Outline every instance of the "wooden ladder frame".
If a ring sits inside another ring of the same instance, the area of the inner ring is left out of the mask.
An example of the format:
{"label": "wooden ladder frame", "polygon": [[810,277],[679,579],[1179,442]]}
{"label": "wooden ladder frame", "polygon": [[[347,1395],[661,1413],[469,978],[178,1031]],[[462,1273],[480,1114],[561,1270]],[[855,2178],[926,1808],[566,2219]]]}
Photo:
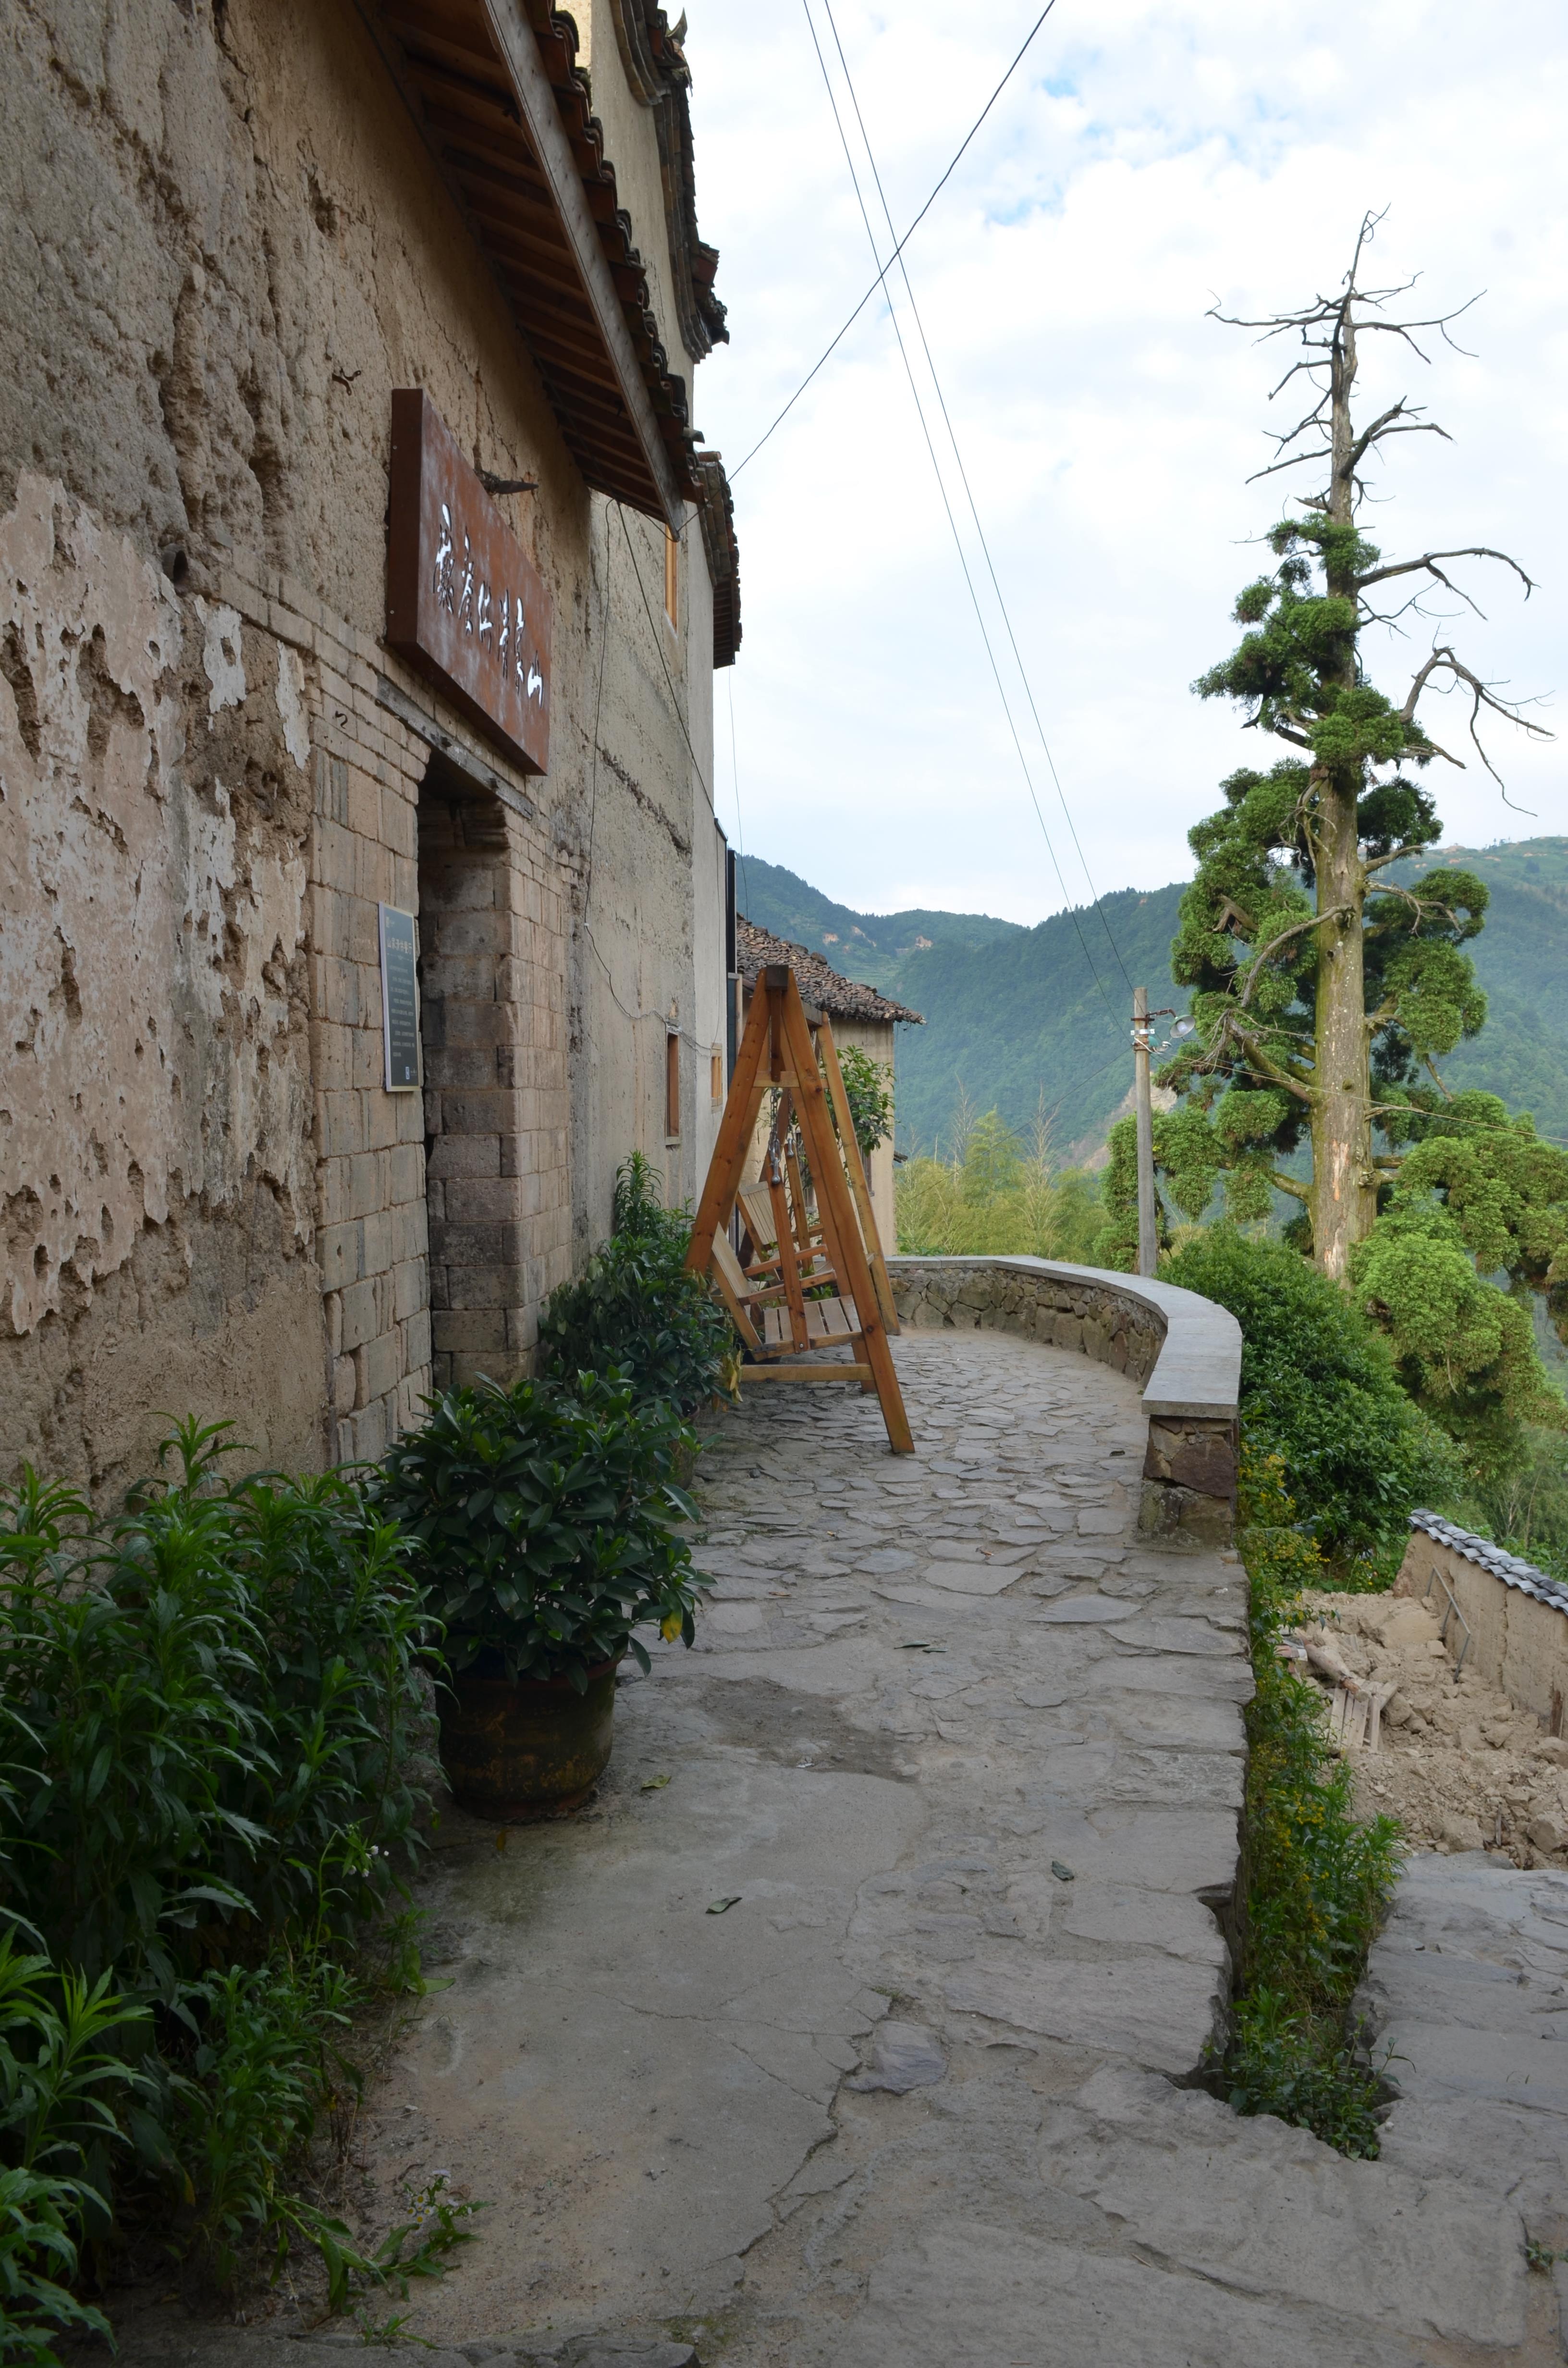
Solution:
{"label": "wooden ladder frame", "polygon": [[[893,1452],[915,1452],[888,1338],[898,1323],[831,1029],[823,1015],[804,1004],[791,969],[771,964],[759,972],[686,1260],[688,1270],[712,1276],[745,1342],[755,1341],[756,1331],[714,1253],[714,1242],[731,1222],[764,1098],[772,1087],[789,1093],[809,1161],[827,1257],[840,1293],[853,1306],[855,1361],[799,1363],[772,1359],[742,1364],[743,1383],[786,1380],[828,1383],[855,1382],[876,1390]],[[801,1282],[782,1190],[777,1199],[780,1252],[791,1310]],[[770,1144],[768,1166],[777,1171],[778,1151]]]}

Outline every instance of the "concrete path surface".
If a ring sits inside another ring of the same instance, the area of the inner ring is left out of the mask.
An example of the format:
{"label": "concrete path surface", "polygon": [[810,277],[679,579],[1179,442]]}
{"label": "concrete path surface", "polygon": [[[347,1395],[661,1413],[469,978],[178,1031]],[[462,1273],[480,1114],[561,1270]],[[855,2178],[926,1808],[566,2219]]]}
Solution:
{"label": "concrete path surface", "polygon": [[[433,1993],[367,2119],[368,2207],[383,2226],[437,2169],[494,2207],[450,2280],[410,2298],[406,2328],[456,2362],[510,2357],[574,2368],[674,2368],[693,2359],[755,2368],[1427,2368],[1558,2358],[1551,2281],[1526,2271],[1520,2198],[1410,2140],[1368,2166],[1187,2086],[1224,2009],[1247,1693],[1243,1575],[1233,1556],[1148,1552],[1135,1534],[1143,1427],[1136,1385],[1079,1356],[986,1331],[905,1337],[897,1347],[918,1453],[891,1458],[875,1401],[842,1391],[757,1390],[703,1456],[704,1565],[720,1581],[697,1651],[661,1650],[652,1678],[621,1687],[613,1768],[590,1812],[506,1836],[449,1818],[431,1884]],[[131,2358],[194,2363],[217,2339],[156,2313],[131,2330]],[[227,2336],[256,2357],[276,2339]]]}

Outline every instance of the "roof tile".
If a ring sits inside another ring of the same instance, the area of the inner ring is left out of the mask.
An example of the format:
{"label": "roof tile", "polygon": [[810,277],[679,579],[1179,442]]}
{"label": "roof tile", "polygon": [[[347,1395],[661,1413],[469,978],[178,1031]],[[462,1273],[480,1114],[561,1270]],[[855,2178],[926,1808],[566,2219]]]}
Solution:
{"label": "roof tile", "polygon": [[848,979],[832,969],[823,957],[806,947],[778,938],[736,916],[736,958],[742,976],[750,984],[764,966],[786,964],[793,970],[803,997],[833,1017],[924,1024],[922,1015],[886,997],[864,982]]}

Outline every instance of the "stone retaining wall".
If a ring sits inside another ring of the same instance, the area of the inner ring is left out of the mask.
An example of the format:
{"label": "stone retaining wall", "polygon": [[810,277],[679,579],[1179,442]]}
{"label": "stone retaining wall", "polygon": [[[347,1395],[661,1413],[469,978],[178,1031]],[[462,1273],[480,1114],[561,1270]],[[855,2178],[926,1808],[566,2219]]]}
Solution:
{"label": "stone retaining wall", "polygon": [[913,1329],[992,1326],[1087,1355],[1139,1381],[1149,1422],[1139,1528],[1153,1543],[1194,1547],[1229,1543],[1234,1526],[1240,1359],[1240,1329],[1227,1312],[1190,1292],[1114,1272],[1020,1257],[994,1258],[892,1258],[889,1269],[900,1319]]}

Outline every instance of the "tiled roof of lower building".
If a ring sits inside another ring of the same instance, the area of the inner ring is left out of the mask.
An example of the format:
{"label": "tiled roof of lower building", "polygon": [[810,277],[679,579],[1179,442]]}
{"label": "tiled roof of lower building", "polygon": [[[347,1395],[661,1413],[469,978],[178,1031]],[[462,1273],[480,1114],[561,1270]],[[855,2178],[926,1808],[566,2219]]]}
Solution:
{"label": "tiled roof of lower building", "polygon": [[1504,1583],[1568,1615],[1568,1585],[1519,1557],[1426,1509],[1417,1508],[1409,1515],[1410,1525],[1497,1577]]}
{"label": "tiled roof of lower building", "polygon": [[742,975],[749,984],[762,968],[784,963],[793,970],[803,998],[834,1017],[924,1025],[922,1015],[885,996],[866,983],[847,978],[833,970],[822,956],[805,947],[778,938],[736,916],[736,958]]}

